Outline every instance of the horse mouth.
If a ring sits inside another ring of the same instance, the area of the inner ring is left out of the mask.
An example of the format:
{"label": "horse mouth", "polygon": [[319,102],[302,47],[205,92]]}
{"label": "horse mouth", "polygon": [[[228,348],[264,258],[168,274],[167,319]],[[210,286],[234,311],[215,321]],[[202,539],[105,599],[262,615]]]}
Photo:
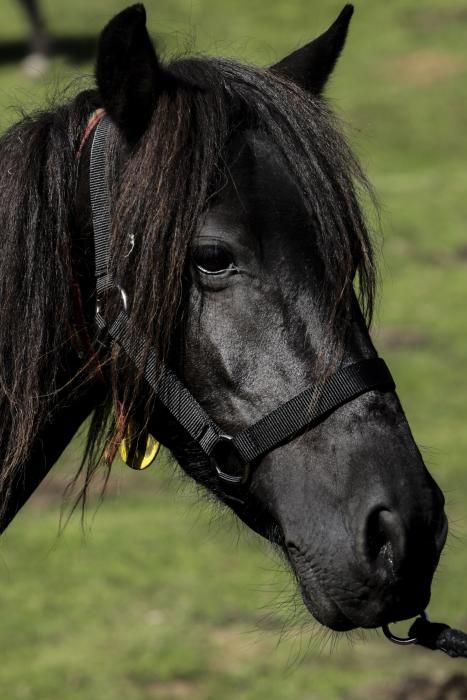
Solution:
{"label": "horse mouth", "polygon": [[417,603],[404,603],[400,596],[388,596],[388,599],[375,599],[370,596],[366,599],[364,597],[349,601],[345,604],[337,600],[324,591],[322,586],[308,580],[300,585],[301,596],[306,607],[311,614],[319,623],[336,632],[346,632],[358,628],[373,629],[397,622],[415,617],[427,607],[430,596],[429,592],[422,594]]}
{"label": "horse mouth", "polygon": [[[322,625],[336,632],[346,632],[358,628],[373,629],[402,620],[413,618],[427,607],[430,597],[430,581],[419,581],[418,586],[412,579],[412,586],[406,586],[402,580],[381,586],[370,586],[367,581],[360,587],[356,581],[347,583],[339,582],[339,589],[347,593],[340,600],[337,596],[334,576],[330,579],[308,562],[304,565],[304,554],[290,544],[287,548],[288,558],[296,577],[304,604],[313,617]],[[348,592],[355,587],[358,591],[352,595]]]}
{"label": "horse mouth", "polygon": [[345,611],[339,602],[328,596],[323,595],[319,590],[307,585],[300,586],[302,598],[306,607],[313,617],[322,625],[337,632],[347,632],[358,628],[373,629],[415,617],[421,612],[424,606],[412,606],[405,609],[394,606],[388,607],[382,604],[376,605],[371,601],[361,601],[359,605],[360,609],[357,614],[358,618],[354,617],[355,611]]}
{"label": "horse mouth", "polygon": [[315,568],[308,561],[304,567],[306,557],[299,547],[289,542],[285,547],[285,552],[298,583],[303,602],[310,613],[319,623],[328,628],[340,632],[350,631],[360,626],[351,619],[342,609],[340,605],[328,592]]}

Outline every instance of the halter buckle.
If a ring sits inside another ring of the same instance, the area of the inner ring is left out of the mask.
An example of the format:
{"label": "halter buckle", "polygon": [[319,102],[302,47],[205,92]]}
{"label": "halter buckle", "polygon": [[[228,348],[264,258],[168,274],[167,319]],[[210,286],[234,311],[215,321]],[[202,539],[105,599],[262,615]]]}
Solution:
{"label": "halter buckle", "polygon": [[242,457],[238,451],[233,441],[233,437],[227,434],[220,434],[210,454],[211,461],[220,479],[231,486],[239,486],[244,485],[249,481],[250,473],[250,465],[245,463]]}

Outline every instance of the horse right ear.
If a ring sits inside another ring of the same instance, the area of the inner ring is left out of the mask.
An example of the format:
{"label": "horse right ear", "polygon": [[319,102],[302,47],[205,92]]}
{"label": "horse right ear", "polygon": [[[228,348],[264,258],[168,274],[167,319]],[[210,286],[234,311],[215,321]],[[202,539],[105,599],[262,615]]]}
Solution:
{"label": "horse right ear", "polygon": [[99,40],[96,73],[97,85],[105,110],[131,143],[135,143],[144,132],[147,127],[154,110],[158,96],[167,82],[167,75],[161,66],[146,28],[146,13],[143,4],[136,4],[126,9],[114,17],[103,30]]}
{"label": "horse right ear", "polygon": [[343,9],[338,17],[328,30],[316,39],[303,47],[295,51],[271,68],[271,70],[288,78],[306,90],[317,95],[321,94],[343,48],[354,9],[352,5],[347,4]]}

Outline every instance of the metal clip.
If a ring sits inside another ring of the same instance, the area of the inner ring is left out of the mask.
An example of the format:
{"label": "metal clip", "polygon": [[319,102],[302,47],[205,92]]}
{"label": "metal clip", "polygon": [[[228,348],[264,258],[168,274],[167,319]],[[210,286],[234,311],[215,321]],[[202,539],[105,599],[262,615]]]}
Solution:
{"label": "metal clip", "polygon": [[[382,626],[383,632],[387,639],[395,644],[406,646],[418,643],[417,637],[400,637],[395,635],[391,632],[388,624]],[[420,617],[424,620],[429,622],[430,620],[427,612],[425,611],[421,613]]]}

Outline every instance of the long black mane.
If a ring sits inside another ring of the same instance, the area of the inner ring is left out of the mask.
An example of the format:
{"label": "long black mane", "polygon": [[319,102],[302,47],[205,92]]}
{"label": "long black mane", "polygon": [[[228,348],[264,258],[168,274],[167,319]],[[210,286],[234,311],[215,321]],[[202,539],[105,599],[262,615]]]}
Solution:
{"label": "long black mane", "polygon": [[[161,358],[176,362],[179,348],[174,346],[174,338],[180,338],[187,296],[187,261],[192,237],[200,227],[212,197],[224,184],[228,171],[228,145],[241,130],[252,129],[276,144],[285,164],[300,189],[314,225],[314,235],[325,273],[321,303],[333,339],[342,337],[353,296],[352,287],[357,273],[362,306],[369,321],[373,306],[375,279],[372,247],[358,199],[358,190],[368,184],[323,99],[304,92],[290,81],[271,72],[221,59],[182,59],[166,67],[174,79],[159,99],[148,129],[136,146],[128,148],[115,128],[115,152],[123,153],[123,163],[112,183],[115,220],[112,259],[113,274],[131,291],[131,321],[135,329],[143,327],[148,341]],[[74,333],[72,240],[76,226],[73,216],[79,173],[76,153],[91,112],[100,101],[95,93],[82,93],[68,105],[24,120],[10,129],[0,140],[0,228],[2,239],[0,266],[0,500],[4,509],[11,490],[12,479],[19,473],[63,391],[63,357]],[[129,373],[127,360],[116,351],[111,360],[113,380],[106,409],[117,399],[130,409],[138,403],[139,383],[137,376],[121,384],[122,373]],[[91,431],[88,468],[92,471],[102,450],[102,441],[112,441],[113,428],[109,433],[106,411],[99,411]],[[137,243],[133,256],[128,257],[128,237],[134,231]],[[86,378],[86,358],[78,370]]]}

